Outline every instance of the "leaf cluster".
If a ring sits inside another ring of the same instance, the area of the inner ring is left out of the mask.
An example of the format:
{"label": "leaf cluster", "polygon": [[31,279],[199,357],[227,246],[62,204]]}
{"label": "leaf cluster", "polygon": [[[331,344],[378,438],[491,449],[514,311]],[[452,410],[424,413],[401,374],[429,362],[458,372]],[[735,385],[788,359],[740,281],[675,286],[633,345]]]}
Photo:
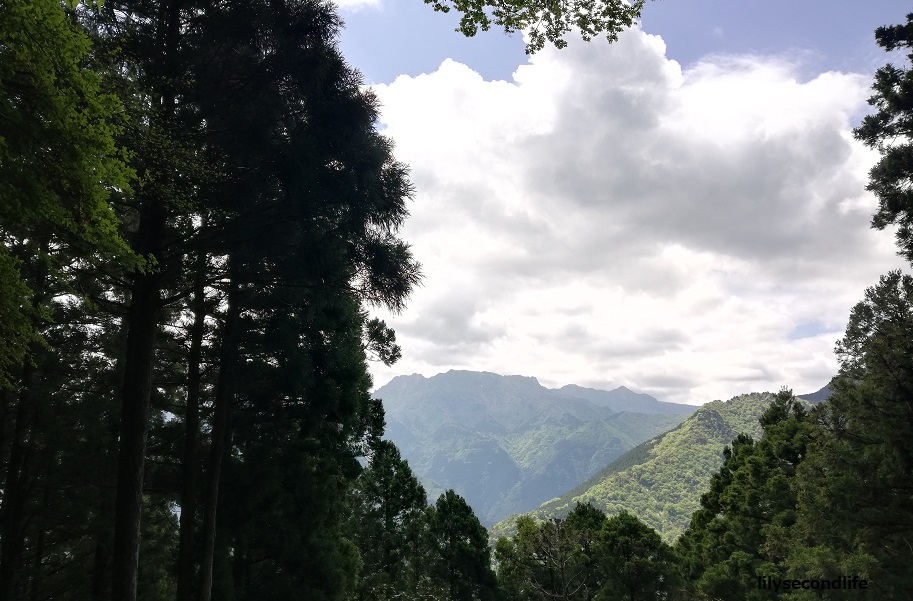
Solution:
{"label": "leaf cluster", "polygon": [[431,4],[435,11],[447,13],[452,9],[462,13],[457,31],[469,37],[475,36],[479,30],[488,31],[493,26],[502,28],[507,34],[522,31],[529,35],[525,53],[532,54],[543,49],[547,42],[559,48],[566,47],[565,35],[576,28],[585,42],[604,34],[608,41],[615,41],[620,32],[632,26],[640,16],[645,0],[635,0],[631,2],[622,0],[458,0],[424,0],[426,4]]}

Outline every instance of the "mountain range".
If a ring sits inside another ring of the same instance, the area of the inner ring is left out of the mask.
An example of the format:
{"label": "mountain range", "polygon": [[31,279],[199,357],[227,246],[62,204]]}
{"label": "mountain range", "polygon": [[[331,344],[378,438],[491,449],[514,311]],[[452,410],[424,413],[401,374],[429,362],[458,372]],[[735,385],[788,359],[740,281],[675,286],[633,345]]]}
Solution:
{"label": "mountain range", "polygon": [[681,424],[698,407],[690,405],[667,403],[623,387],[607,391],[571,385],[558,389],[544,388],[534,377],[506,376],[491,373],[454,370],[432,377],[417,375],[396,377],[373,394],[383,400],[387,424],[385,437],[395,443],[432,498],[451,487],[466,499],[484,525],[489,526],[513,514],[530,511],[562,491],[572,489],[632,449]]}
{"label": "mountain range", "polygon": [[[637,446],[609,464],[584,482],[565,493],[544,503],[528,514],[538,519],[566,516],[578,502],[590,503],[611,515],[625,509],[659,532],[665,541],[671,542],[687,528],[692,514],[699,507],[700,497],[708,488],[712,476],[723,464],[723,450],[739,433],[745,433],[757,440],[762,434],[759,419],[775,397],[771,392],[739,395],[727,401],[714,401],[701,406],[678,426]],[[492,539],[513,534],[515,515],[491,528]],[[827,386],[814,393],[799,396],[810,405],[816,404],[829,396],[831,389]]]}

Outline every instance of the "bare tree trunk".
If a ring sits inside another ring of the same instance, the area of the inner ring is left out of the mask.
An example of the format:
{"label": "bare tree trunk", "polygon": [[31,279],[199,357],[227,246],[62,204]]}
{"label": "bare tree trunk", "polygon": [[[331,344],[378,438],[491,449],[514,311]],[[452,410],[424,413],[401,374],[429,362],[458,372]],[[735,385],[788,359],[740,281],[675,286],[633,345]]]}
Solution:
{"label": "bare tree trunk", "polygon": [[[107,422],[109,441],[105,452],[102,473],[111,475],[102,478],[101,483],[102,489],[94,521],[94,547],[92,585],[93,601],[101,601],[109,597],[111,580],[109,572],[112,555],[113,539],[113,524],[110,517],[114,514],[114,489],[118,451],[119,416],[115,406],[103,417]],[[127,334],[126,324],[122,322],[118,331],[115,344],[115,358],[114,376],[111,382],[112,391],[122,390],[125,382],[125,354]]]}
{"label": "bare tree trunk", "polygon": [[[157,270],[133,273],[131,303],[126,323],[128,330],[125,357],[125,378],[122,390],[117,491],[115,503],[115,518],[112,572],[112,601],[136,601],[137,593],[141,536],[142,498],[156,340],[160,317],[163,263],[163,238],[166,232],[169,199],[165,196],[168,186],[151,186],[144,196],[139,227],[134,249],[140,255],[154,257],[159,263]],[[156,36],[159,47],[159,54],[153,68],[162,74],[162,80],[155,92],[160,98],[161,113],[151,117],[160,120],[167,131],[174,113],[175,95],[171,81],[180,28],[179,18],[183,0],[162,0],[159,5]],[[171,176],[166,173],[157,175],[165,179]]]}
{"label": "bare tree trunk", "polygon": [[23,370],[22,387],[15,416],[15,424],[0,510],[0,589],[0,601],[8,601],[15,596],[21,569],[24,517],[23,511],[29,487],[29,467],[28,462],[30,442],[29,437],[33,411],[31,393],[31,382],[34,369],[28,360]]}
{"label": "bare tree trunk", "polygon": [[[157,273],[137,273],[134,278],[130,310],[127,322],[128,332],[125,359],[125,378],[122,390],[122,404],[120,420],[120,445],[118,461],[112,572],[112,601],[136,601],[137,595],[145,456],[147,443],[156,337],[158,328],[160,306],[160,281]],[[144,254],[155,248],[164,232],[165,211],[159,199],[148,199],[151,205],[145,222],[148,241],[140,247]]]}
{"label": "bare tree trunk", "polygon": [[0,481],[6,480],[6,466],[8,465],[11,448],[11,441],[14,435],[15,424],[14,413],[12,406],[12,402],[13,392],[7,388],[3,388],[0,392]]}
{"label": "bare tree trunk", "polygon": [[229,433],[229,423],[234,394],[234,370],[236,369],[238,353],[236,331],[240,309],[237,276],[232,272],[229,286],[227,316],[220,351],[220,365],[214,401],[211,449],[207,474],[202,543],[199,601],[210,601],[212,591],[213,571],[216,531],[216,521],[222,465]]}
{"label": "bare tree trunk", "polygon": [[[32,359],[40,350],[40,345],[32,342],[29,354],[23,362],[19,393],[14,418],[15,422],[12,435],[2,498],[0,502],[0,601],[8,601],[16,595],[21,568],[25,521],[24,509],[30,489],[29,459],[32,446],[32,431],[36,400],[33,394],[33,387],[36,369]],[[32,308],[37,312],[44,300],[43,295],[47,294],[48,271],[39,259],[32,282],[33,296],[31,300]],[[45,239],[38,243],[38,256],[43,257],[48,253],[49,241]],[[41,322],[34,316],[32,326],[39,329]]]}
{"label": "bare tree trunk", "polygon": [[197,497],[199,442],[199,409],[201,381],[202,344],[204,336],[206,311],[205,302],[206,256],[201,252],[196,259],[193,303],[194,321],[191,331],[191,341],[188,360],[187,395],[186,402],[184,444],[182,464],[182,487],[180,505],[181,509],[177,569],[177,580],[176,601],[193,601],[194,548],[195,523],[197,511]]}
{"label": "bare tree trunk", "polygon": [[[39,601],[41,598],[41,584],[43,580],[41,569],[44,557],[46,534],[47,528],[43,527],[39,529],[32,565],[32,569],[30,585],[30,601]],[[50,497],[50,489],[49,476],[46,476],[44,486],[42,504],[46,511]],[[46,469],[46,474],[50,474],[53,460],[48,462]]]}

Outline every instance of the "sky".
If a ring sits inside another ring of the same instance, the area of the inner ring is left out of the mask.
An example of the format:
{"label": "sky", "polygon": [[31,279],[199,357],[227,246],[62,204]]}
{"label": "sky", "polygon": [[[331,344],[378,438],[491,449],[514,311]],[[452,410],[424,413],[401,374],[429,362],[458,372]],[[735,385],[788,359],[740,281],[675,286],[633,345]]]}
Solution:
{"label": "sky", "polygon": [[887,61],[902,62],[902,55],[888,56],[874,44],[874,27],[902,22],[912,8],[897,0],[660,0],[646,5],[641,23],[610,45],[603,38],[586,43],[571,33],[568,47],[525,56],[522,35],[491,31],[468,40],[453,31],[458,17],[436,13],[419,0],[342,0],[341,51],[360,70],[382,104],[379,129],[394,141],[396,158],[410,166],[416,193],[401,234],[423,266],[424,280],[401,315],[375,311],[395,329],[404,357],[392,367],[370,364],[377,387],[398,375],[464,369],[534,376],[548,388],[572,384],[607,389],[623,385],[665,401],[694,404],[788,386],[798,393],[817,391],[837,372],[834,344],[842,335],[851,309],[884,272],[906,266],[895,252],[893,233],[868,227],[877,201],[864,188],[878,154],[853,140],[852,129],[866,113],[873,71]]}

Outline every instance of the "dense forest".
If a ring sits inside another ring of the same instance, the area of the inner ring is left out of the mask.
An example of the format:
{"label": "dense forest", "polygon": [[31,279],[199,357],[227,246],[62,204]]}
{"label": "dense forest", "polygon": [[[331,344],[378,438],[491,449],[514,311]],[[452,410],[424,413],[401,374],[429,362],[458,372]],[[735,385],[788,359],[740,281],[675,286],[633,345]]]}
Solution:
{"label": "dense forest", "polygon": [[[373,306],[401,310],[421,278],[420,265],[398,233],[414,191],[405,165],[395,161],[391,142],[377,132],[378,103],[337,49],[338,17],[333,4],[311,0],[113,0],[85,3],[50,0],[0,0],[0,460],[0,601],[81,600],[148,601],[450,599],[456,600],[909,599],[913,578],[913,277],[892,271],[864,293],[836,350],[840,366],[830,399],[810,410],[784,390],[760,418],[761,437],[735,437],[683,535],[672,544],[624,509],[610,515],[583,503],[559,519],[521,519],[514,535],[493,543],[466,501],[449,489],[432,503],[396,447],[384,439],[383,403],[372,398],[367,361],[395,362],[401,354],[393,331],[370,313]],[[882,154],[868,186],[880,201],[873,227],[895,226],[901,255],[913,262],[913,70],[888,65],[876,72],[872,107],[855,136]],[[502,2],[434,2],[434,10],[462,12],[461,30],[469,35],[494,24],[511,32],[531,27],[530,52],[576,28],[586,39],[604,33],[611,39],[634,20],[644,2],[573,3]],[[913,13],[905,24],[877,29],[876,40],[886,50],[913,49]]]}

